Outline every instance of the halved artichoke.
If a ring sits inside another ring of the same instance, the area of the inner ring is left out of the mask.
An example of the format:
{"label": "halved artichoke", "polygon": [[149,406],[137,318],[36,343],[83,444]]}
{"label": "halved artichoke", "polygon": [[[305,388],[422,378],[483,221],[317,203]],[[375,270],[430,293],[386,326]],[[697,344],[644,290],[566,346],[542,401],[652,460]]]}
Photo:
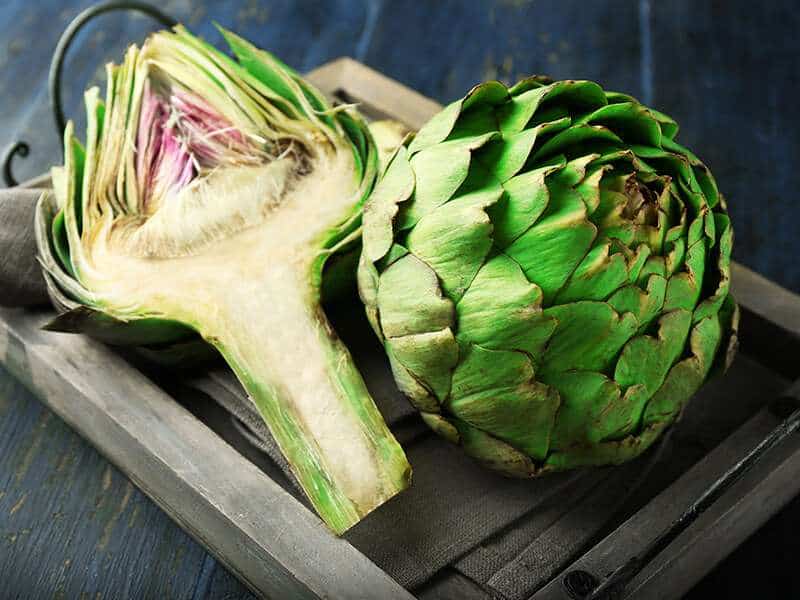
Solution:
{"label": "halved artichoke", "polygon": [[497,82],[483,83],[433,117],[392,159],[366,205],[358,288],[373,327],[383,342],[398,384],[432,428],[487,465],[512,476],[528,476],[585,465],[617,463],[638,455],[674,420],[717,362],[729,361],[736,338],[737,308],[729,292],[732,229],[723,199],[709,170],[689,151],[674,141],[678,128],[675,121],[623,94],[608,92],[590,81],[551,81],[535,76],[509,88]]}
{"label": "halved artichoke", "polygon": [[109,342],[179,348],[198,334],[219,351],[241,381],[286,457],[298,481],[319,514],[337,534],[407,486],[411,472],[403,452],[382,419],[348,353],[331,328],[320,306],[321,273],[329,256],[358,238],[362,202],[373,187],[379,156],[366,125],[352,109],[331,107],[321,94],[281,62],[228,31],[221,31],[236,57],[235,61],[179,27],[152,35],[140,48],[130,47],[121,66],[108,65],[105,103],[95,87],[86,92],[87,136],[85,148],[76,140],[71,122],[65,131],[65,165],[53,169],[54,194],[46,193],[39,203],[37,221],[39,253],[51,290],[64,313],[49,326],[50,330],[83,331]]}

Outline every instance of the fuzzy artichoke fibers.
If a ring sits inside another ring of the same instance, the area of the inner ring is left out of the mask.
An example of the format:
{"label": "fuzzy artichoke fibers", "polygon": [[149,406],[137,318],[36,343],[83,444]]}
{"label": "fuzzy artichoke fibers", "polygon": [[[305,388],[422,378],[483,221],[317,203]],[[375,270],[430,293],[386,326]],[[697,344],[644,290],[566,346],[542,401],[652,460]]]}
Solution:
{"label": "fuzzy artichoke fibers", "polygon": [[383,342],[397,382],[431,427],[486,465],[518,477],[586,465],[617,463],[640,454],[677,416],[717,363],[726,365],[735,344],[737,309],[729,291],[732,232],[724,201],[708,168],[676,141],[677,123],[623,94],[608,92],[589,81],[556,81],[533,77],[508,88],[497,81],[481,84],[440,112],[394,155],[367,203],[358,284],[371,323]]}
{"label": "fuzzy artichoke fibers", "polygon": [[86,93],[88,127],[85,147],[76,140],[70,123],[65,134],[65,165],[53,170],[54,193],[45,193],[38,206],[37,235],[40,255],[55,302],[64,312],[49,329],[86,332],[110,342],[175,347],[199,334],[219,351],[235,372],[270,429],[310,501],[334,531],[341,532],[406,486],[411,472],[402,450],[381,418],[349,354],[331,328],[319,304],[323,267],[329,256],[358,237],[361,204],[374,185],[379,154],[363,121],[348,108],[332,109],[321,94],[275,58],[227,31],[223,33],[237,59],[231,59],[179,27],[152,35],[140,49],[132,45],[121,66],[109,65],[105,102],[94,87]]}

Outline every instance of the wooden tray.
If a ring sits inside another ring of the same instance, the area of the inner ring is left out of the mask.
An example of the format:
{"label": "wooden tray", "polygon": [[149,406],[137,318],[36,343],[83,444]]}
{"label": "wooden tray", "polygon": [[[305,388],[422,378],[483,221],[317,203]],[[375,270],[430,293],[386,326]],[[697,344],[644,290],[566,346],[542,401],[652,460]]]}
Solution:
{"label": "wooden tray", "polygon": [[[0,361],[38,395],[44,403],[78,431],[257,594],[275,598],[413,598],[411,594],[344,539],[335,538],[289,490],[279,470],[232,429],[224,413],[171,395],[110,348],[84,337],[43,332],[39,327],[52,316],[46,311],[0,310]],[[691,407],[673,435],[670,453],[610,523],[602,522],[589,531],[603,527],[603,535],[587,541],[580,551],[562,555],[551,578],[535,589],[532,598],[574,598],[564,583],[564,574],[580,569],[601,579],[639,551],[687,508],[693,500],[782,420],[767,406],[784,390],[798,400],[800,387],[788,385],[800,375],[800,298],[739,265],[733,265],[733,291],[743,310],[740,356],[728,376],[712,384],[715,403]],[[630,597],[678,598],[800,490],[800,440],[793,436],[769,453],[633,580],[625,592]],[[359,102],[367,117],[392,117],[416,129],[441,107],[437,103],[352,60],[343,57],[307,75],[320,89],[346,102]],[[476,583],[450,565],[413,592],[420,598],[490,599],[493,582]],[[590,501],[569,511],[577,529],[595,517]],[[560,540],[552,528],[540,532],[538,549],[546,540],[557,554]],[[510,562],[533,560],[523,552]],[[46,185],[45,178],[28,185]],[[494,578],[505,576],[501,568]]]}

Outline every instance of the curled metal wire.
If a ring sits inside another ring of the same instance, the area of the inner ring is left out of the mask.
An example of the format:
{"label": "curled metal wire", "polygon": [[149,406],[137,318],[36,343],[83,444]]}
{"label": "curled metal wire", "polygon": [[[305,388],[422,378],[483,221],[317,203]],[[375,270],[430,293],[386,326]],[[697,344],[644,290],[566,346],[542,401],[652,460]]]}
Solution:
{"label": "curled metal wire", "polygon": [[3,152],[2,165],[3,178],[7,187],[11,187],[17,185],[17,182],[12,173],[12,162],[15,156],[17,155],[25,157],[29,154],[30,147],[25,141],[18,141],[8,146]]}
{"label": "curled metal wire", "polygon": [[[75,37],[86,24],[98,16],[112,11],[133,11],[142,13],[154,19],[166,27],[171,27],[177,24],[177,20],[166,14],[151,4],[134,0],[114,0],[106,2],[102,2],[92,6],[83,11],[72,20],[60,37],[52,58],[49,72],[48,85],[51,106],[58,138],[62,138],[65,125],[65,118],[63,110],[61,90],[64,60],[67,52]],[[9,146],[3,154],[2,163],[3,177],[6,185],[10,187],[18,183],[13,175],[12,166],[13,160],[16,155],[24,157],[29,154],[30,145],[23,141],[17,141]]]}

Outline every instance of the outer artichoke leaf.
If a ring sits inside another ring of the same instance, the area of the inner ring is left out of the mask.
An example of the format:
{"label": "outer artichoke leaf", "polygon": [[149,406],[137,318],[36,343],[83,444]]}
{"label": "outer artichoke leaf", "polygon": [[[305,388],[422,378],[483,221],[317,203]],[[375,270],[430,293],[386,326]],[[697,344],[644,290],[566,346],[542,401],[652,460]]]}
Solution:
{"label": "outer artichoke leaf", "polygon": [[642,384],[646,390],[648,399],[660,387],[669,370],[682,353],[688,337],[692,321],[690,312],[685,310],[674,310],[663,315],[660,319],[657,337],[642,335],[633,338],[626,343],[617,362],[613,379],[624,388]]}
{"label": "outer artichoke leaf", "polygon": [[[649,107],[650,112],[660,125],[663,136],[671,140],[675,138],[679,130],[678,124],[669,116],[659,111]],[[663,137],[662,139],[662,145],[663,143]]]}
{"label": "outer artichoke leaf", "polygon": [[531,75],[520,80],[508,88],[513,97],[524,93],[530,90],[549,86],[554,82],[551,77],[544,75]]}
{"label": "outer artichoke leaf", "polygon": [[[647,146],[633,145],[631,147],[637,157],[643,158],[659,172],[670,176],[678,180],[679,187],[686,186],[687,190],[684,194],[690,202],[693,209],[698,212],[706,205],[705,197],[687,157],[681,154]],[[668,147],[669,141],[664,139],[664,146]]]}
{"label": "outer artichoke leaf", "polygon": [[582,301],[576,303],[554,306],[544,309],[544,315],[556,318],[559,324],[548,345],[540,370],[543,379],[554,380],[555,374],[573,370],[598,371],[605,371],[612,362],[622,347],[637,331],[639,323],[632,313],[617,314],[606,302]]}
{"label": "outer artichoke leaf", "polygon": [[549,304],[587,253],[595,239],[597,231],[594,225],[586,219],[586,207],[580,195],[573,190],[548,183],[550,200],[546,212],[536,223],[505,249],[505,253],[519,263],[528,279],[543,290],[545,306]]}
{"label": "outer artichoke leaf", "polygon": [[705,232],[705,212],[692,221],[689,227],[687,237],[687,246],[690,247],[702,239]]}
{"label": "outer artichoke leaf", "polygon": [[657,147],[661,147],[662,134],[659,124],[645,107],[635,102],[624,102],[611,104],[600,108],[578,120],[577,122],[604,125],[613,131],[629,144],[642,144]]}
{"label": "outer artichoke leaf", "polygon": [[470,344],[453,375],[452,391],[447,404],[448,410],[465,422],[507,442],[535,459],[543,460],[548,450],[550,433],[559,403],[559,397],[555,390],[535,380],[532,363],[526,355],[518,352],[494,351]]}
{"label": "outer artichoke leaf", "polygon": [[650,323],[661,311],[666,293],[667,281],[662,275],[652,274],[647,277],[647,287],[645,292],[636,285],[628,285],[621,288],[612,295],[607,302],[618,313],[631,313],[638,319],[640,332],[646,329]]}
{"label": "outer artichoke leaf", "polygon": [[427,412],[422,411],[420,415],[422,419],[428,426],[434,432],[453,444],[458,444],[460,441],[460,436],[457,428],[446,418],[440,414]]}
{"label": "outer artichoke leaf", "polygon": [[715,213],[709,210],[704,213],[704,231],[709,248],[713,248],[717,241],[716,222]]}
{"label": "outer artichoke leaf", "polygon": [[458,431],[460,442],[464,448],[465,452],[486,467],[509,477],[526,478],[535,476],[539,469],[532,459],[509,444],[462,420],[454,419],[453,423]]}
{"label": "outer artichoke leaf", "polygon": [[53,248],[61,266],[68,272],[71,277],[75,277],[69,254],[69,245],[67,237],[67,232],[65,224],[64,210],[59,210],[52,222],[51,236]]}
{"label": "outer artichoke leaf", "polygon": [[560,165],[548,165],[516,176],[503,183],[503,188],[505,192],[499,201],[488,210],[494,229],[494,240],[496,245],[501,248],[505,248],[533,225],[545,211],[549,202],[549,192],[546,184],[545,177],[559,169]]}
{"label": "outer artichoke leaf", "polygon": [[620,287],[629,281],[628,267],[625,255],[621,253],[609,253],[611,243],[607,242],[593,247],[571,275],[566,284],[558,293],[554,301],[557,304],[564,304],[581,300],[604,300]]}
{"label": "outer artichoke leaf", "polygon": [[70,298],[60,289],[53,276],[47,271],[43,269],[43,275],[47,289],[48,295],[55,309],[59,312],[65,312],[71,310],[80,306],[80,303]]}
{"label": "outer artichoke leaf", "polygon": [[568,128],[556,134],[545,142],[534,154],[533,161],[541,160],[556,154],[564,154],[568,156],[578,156],[585,155],[586,151],[581,151],[581,147],[591,142],[605,142],[615,146],[624,146],[623,141],[613,132],[604,126],[583,124],[573,124]]}
{"label": "outer artichoke leaf", "polygon": [[564,187],[574,187],[584,180],[586,176],[587,167],[601,155],[597,154],[587,154],[587,155],[576,158],[567,162],[564,167],[551,177],[551,180]]}
{"label": "outer artichoke leaf", "polygon": [[636,249],[632,256],[628,257],[628,279],[631,284],[637,281],[646,262],[653,252],[648,244],[640,244]]}
{"label": "outer artichoke leaf", "polygon": [[597,466],[622,463],[640,455],[657,439],[669,422],[661,422],[643,429],[635,435],[629,435],[617,440],[607,440],[593,444],[581,446],[574,446],[566,451],[555,451],[549,455],[543,469],[545,471],[557,471],[595,465]]}
{"label": "outer artichoke leaf", "polygon": [[479,152],[477,158],[493,175],[499,182],[504,183],[517,174],[527,161],[542,126],[539,127],[504,136],[489,143]]}
{"label": "outer artichoke leaf", "polygon": [[374,265],[382,271],[401,258],[409,253],[408,249],[399,244],[394,243],[387,254]]}
{"label": "outer artichoke leaf", "polygon": [[391,345],[386,343],[385,348],[390,365],[394,378],[399,390],[408,397],[412,404],[419,410],[425,413],[437,413],[440,409],[440,405],[432,390],[428,388],[413,375],[395,356]]}
{"label": "outer artichoke leaf", "polygon": [[54,178],[54,191],[59,205],[63,210],[68,243],[70,248],[70,273],[80,273],[80,265],[83,260],[83,252],[80,246],[81,224],[80,216],[82,208],[80,188],[84,158],[83,153],[74,136],[74,125],[70,120],[66,126],[64,134],[64,152],[65,162],[62,177]]}
{"label": "outer artichoke leaf", "polygon": [[503,350],[517,350],[527,353],[534,361],[538,361],[556,326],[554,318],[547,317],[541,312],[542,292],[538,287],[527,280],[517,263],[503,254],[496,254],[481,267],[469,288],[456,306],[458,321],[458,342],[476,344],[488,349]]}
{"label": "outer artichoke leaf", "polygon": [[451,132],[461,112],[463,98],[451,103],[429,120],[416,134],[408,147],[410,153],[412,154],[441,142],[447,138]]}
{"label": "outer artichoke leaf", "polygon": [[[663,145],[664,148],[683,155],[687,157],[692,168],[692,173],[697,184],[702,192],[709,207],[713,208],[717,206],[720,200],[720,196],[717,184],[709,169],[690,151],[671,139],[665,141]],[[692,185],[692,189],[696,191],[698,188]]]}
{"label": "outer artichoke leaf", "polygon": [[561,401],[551,439],[551,451],[555,453],[571,451],[576,448],[587,448],[630,428],[630,410],[621,394],[620,387],[603,374],[589,371],[573,371],[560,374],[552,379],[544,378],[547,383],[558,391]]}
{"label": "outer artichoke leaf", "polygon": [[385,337],[399,337],[412,334],[438,331],[451,326],[454,320],[454,305],[450,299],[443,297],[436,274],[432,269],[413,254],[408,254],[392,264],[380,275],[377,296],[381,329]]}
{"label": "outer artichoke leaf", "polygon": [[[66,268],[72,263],[68,262],[65,268],[54,253],[57,241],[52,235],[58,234],[58,229],[54,226],[55,196],[50,190],[43,192],[37,204],[34,219],[34,231],[39,253],[39,259],[51,297],[58,308],[74,308],[76,301],[90,305],[93,301],[92,294],[81,285]],[[64,214],[64,209],[60,209],[58,214]]]}
{"label": "outer artichoke leaf", "polygon": [[696,322],[719,311],[729,294],[730,284],[730,266],[733,236],[733,230],[728,216],[720,213],[715,213],[719,234],[717,265],[717,270],[706,276],[716,276],[718,283],[712,296],[700,302],[694,313],[694,321]]}
{"label": "outer artichoke leaf", "polygon": [[596,210],[599,205],[600,199],[600,184],[605,172],[611,167],[607,166],[600,166],[591,169],[584,179],[575,187],[576,191],[580,194],[587,208],[587,214],[590,215]]}
{"label": "outer artichoke leaf", "polygon": [[476,86],[463,98],[451,103],[429,120],[418,132],[409,146],[409,151],[412,155],[428,147],[444,141],[452,132],[461,114],[471,108],[476,109],[482,105],[493,105],[502,102],[508,98],[508,91],[505,86],[496,81],[489,81]]}
{"label": "outer artichoke leaf", "polygon": [[496,112],[496,122],[504,136],[521,132],[526,128],[543,100],[552,89],[551,85],[532,89],[516,94],[512,93],[510,101],[501,106]]}
{"label": "outer artichoke leaf", "polygon": [[80,218],[78,225],[79,232],[82,231],[82,222],[89,222],[91,217],[88,213],[93,182],[97,166],[98,152],[98,146],[102,137],[105,115],[105,105],[99,97],[99,88],[93,87],[84,92],[84,101],[86,113],[86,125],[87,129],[86,140],[86,153],[82,187],[82,202]]}
{"label": "outer artichoke leaf", "polygon": [[651,255],[647,259],[637,279],[637,284],[641,287],[646,285],[651,275],[657,275],[663,278],[667,279],[667,272],[664,257]]}
{"label": "outer artichoke leaf", "polygon": [[364,305],[367,318],[373,330],[383,343],[384,337],[380,323],[378,312],[378,289],[380,276],[374,264],[367,258],[365,253],[361,252],[359,258],[359,264],[357,274],[357,280],[359,297]]}
{"label": "outer artichoke leaf", "polygon": [[683,267],[685,263],[686,253],[686,240],[683,238],[678,238],[668,246],[669,251],[665,257],[665,265],[667,274],[671,276]]}
{"label": "outer artichoke leaf", "polygon": [[712,366],[711,374],[718,375],[724,374],[731,365],[735,357],[738,346],[738,334],[740,315],[740,310],[738,306],[731,295],[727,295],[718,314],[719,320],[723,334],[720,344],[720,350],[717,355]]}
{"label": "outer artichoke leaf", "polygon": [[566,106],[572,114],[580,114],[589,112],[607,104],[607,100],[601,86],[594,82],[583,80],[565,80],[553,82],[541,108],[545,109],[550,105]]}
{"label": "outer artichoke leaf", "polygon": [[503,191],[500,186],[486,190],[477,190],[454,199],[422,218],[408,236],[407,245],[409,250],[433,269],[442,283],[442,288],[448,296],[457,302],[469,286],[490,250],[492,226],[485,209],[498,200]]}
{"label": "outer artichoke leaf", "polygon": [[349,248],[341,250],[332,256],[325,262],[321,285],[320,294],[322,303],[326,304],[338,301],[344,298],[351,298],[355,296],[357,284],[356,279],[357,268],[361,249],[358,245],[352,244]]}
{"label": "outer artichoke leaf", "polygon": [[637,103],[638,101],[634,96],[624,93],[615,91],[605,90],[606,101],[607,100],[609,104],[626,103],[626,102]]}
{"label": "outer artichoke leaf", "polygon": [[46,330],[69,333],[82,333],[108,344],[120,346],[136,346],[171,343],[195,337],[197,332],[181,323],[173,320],[156,318],[142,318],[129,321],[122,321],[107,313],[85,306],[80,306],[58,315],[42,328]]}
{"label": "outer artichoke leaf", "polygon": [[692,356],[677,363],[669,372],[664,382],[646,406],[643,417],[644,426],[651,426],[661,423],[668,423],[681,411],[688,400],[700,387],[710,371],[722,337],[722,332],[718,315],[711,315],[698,322],[693,328],[690,335],[690,348]]}
{"label": "outer artichoke leaf", "polygon": [[[399,216],[397,226],[400,230],[409,228],[416,224],[420,218],[428,214],[451,199],[467,177],[469,171],[473,146],[475,138],[470,138],[470,142],[459,144],[441,144],[419,152],[411,158],[410,165],[416,179],[412,201],[405,204]],[[489,138],[481,138],[485,142]]]}
{"label": "outer artichoke leaf", "polygon": [[699,299],[703,284],[706,256],[706,244],[705,239],[701,239],[689,247],[686,255],[685,270],[669,277],[664,307],[665,311],[681,308],[686,310],[693,311]]}
{"label": "outer artichoke leaf", "polygon": [[510,96],[508,88],[500,82],[495,80],[491,80],[479,84],[473,87],[466,95],[463,100],[462,110],[465,112],[484,105],[489,105],[491,106],[503,104],[508,100]]}
{"label": "outer artichoke leaf", "polygon": [[386,344],[391,347],[391,351],[395,359],[399,362],[414,376],[416,380],[424,383],[426,388],[431,390],[441,403],[446,398],[450,390],[452,370],[458,362],[459,354],[458,346],[450,328],[438,331],[407,335],[400,337],[387,338]]}
{"label": "outer artichoke leaf", "polygon": [[720,198],[720,193],[715,178],[709,169],[702,163],[692,165],[696,178],[703,191],[707,203],[710,208],[714,208],[719,204]]}
{"label": "outer artichoke leaf", "polygon": [[392,246],[393,240],[393,221],[398,211],[398,205],[410,198],[414,190],[415,178],[407,157],[407,151],[401,147],[388,166],[381,179],[375,187],[364,209],[365,216],[362,234],[363,252],[371,262],[375,262],[384,256]]}
{"label": "outer artichoke leaf", "polygon": [[[341,126],[344,133],[353,144],[353,154],[356,164],[356,173],[358,177],[362,177],[367,164],[371,159],[370,154],[377,151],[373,144],[367,143],[367,138],[370,134],[369,129],[364,127],[362,123],[345,110],[341,110],[337,115],[337,121]],[[375,161],[375,169],[379,165]],[[330,120],[331,116],[326,118]]]}
{"label": "outer artichoke leaf", "polygon": [[494,106],[487,104],[485,105],[477,106],[466,112],[461,113],[455,125],[447,138],[447,142],[465,138],[470,138],[484,134],[488,131],[496,129],[497,124]]}

